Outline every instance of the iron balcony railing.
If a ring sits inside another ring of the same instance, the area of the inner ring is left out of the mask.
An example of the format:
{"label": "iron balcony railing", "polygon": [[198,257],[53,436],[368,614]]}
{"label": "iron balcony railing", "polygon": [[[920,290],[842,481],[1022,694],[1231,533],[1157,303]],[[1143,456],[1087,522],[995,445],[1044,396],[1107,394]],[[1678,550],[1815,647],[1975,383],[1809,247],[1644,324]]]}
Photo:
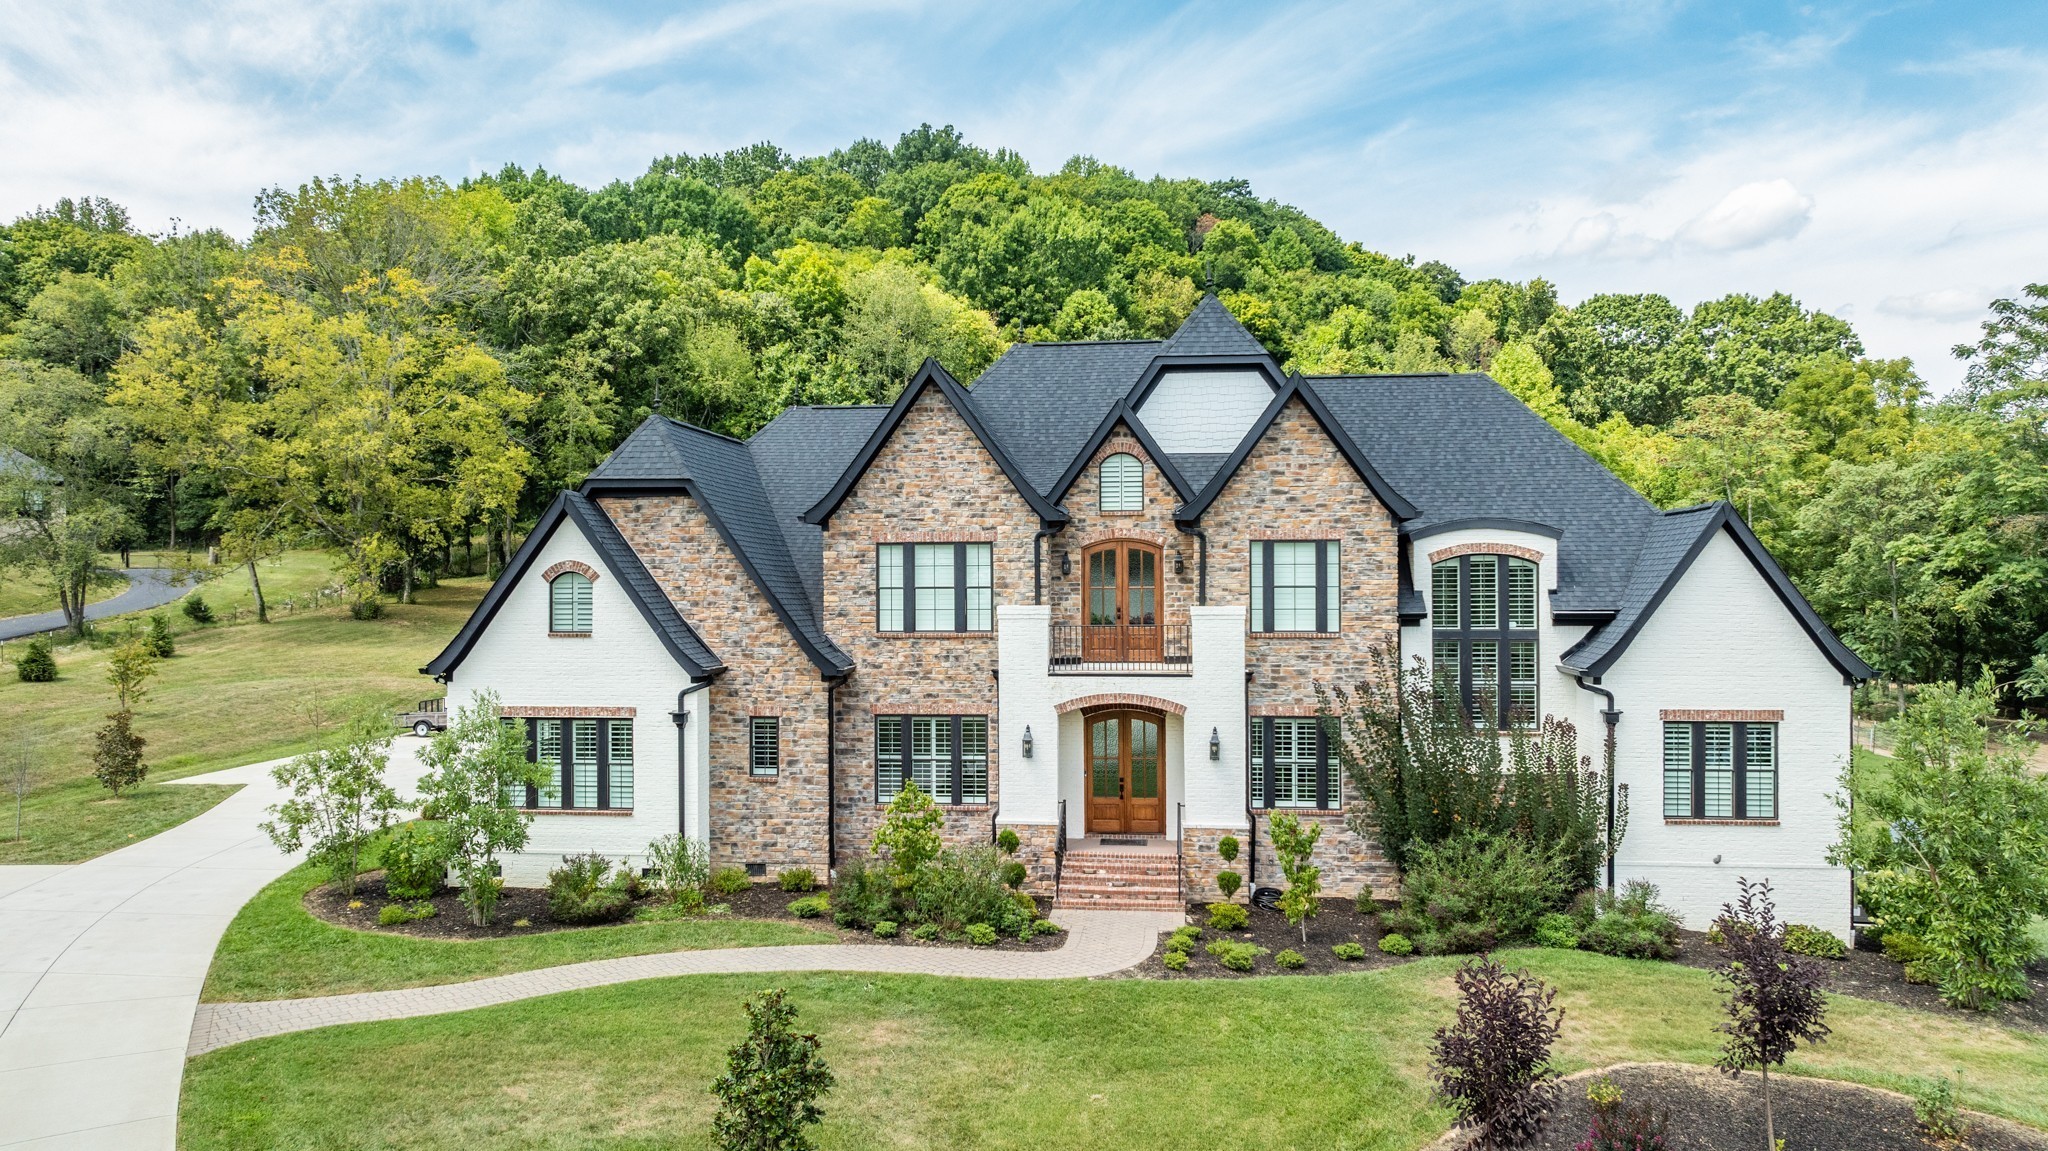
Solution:
{"label": "iron balcony railing", "polygon": [[1190,625],[1182,623],[1100,626],[1056,623],[1051,625],[1049,670],[1053,674],[1084,675],[1189,675],[1192,670]]}

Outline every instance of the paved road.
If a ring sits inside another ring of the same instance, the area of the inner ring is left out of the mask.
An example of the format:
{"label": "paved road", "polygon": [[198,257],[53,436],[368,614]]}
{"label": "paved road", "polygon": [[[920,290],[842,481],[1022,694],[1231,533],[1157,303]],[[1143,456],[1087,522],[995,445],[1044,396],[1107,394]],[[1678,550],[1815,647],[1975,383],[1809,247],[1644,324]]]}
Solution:
{"label": "paved road", "polygon": [[[91,620],[164,606],[181,598],[192,585],[190,579],[178,580],[170,569],[154,568],[129,568],[121,571],[130,581],[128,589],[108,599],[87,606],[85,614]],[[0,640],[8,640],[55,630],[65,627],[66,621],[61,609],[46,612],[0,619]]]}
{"label": "paved road", "polygon": [[[199,817],[148,839],[76,866],[0,868],[0,1145],[9,1151],[106,1149],[169,1151],[175,1147],[179,1088],[200,990],[220,936],[243,903],[296,862],[274,848],[256,827],[277,796],[265,763],[187,778],[176,783],[242,783],[242,789]],[[423,741],[403,736],[394,747],[390,779],[402,795],[409,795],[421,771],[416,754]]]}
{"label": "paved road", "polygon": [[1155,952],[1160,934],[1186,922],[1185,915],[1169,912],[1063,910],[1052,915],[1068,932],[1061,948],[1041,953],[851,944],[800,945],[676,952],[592,961],[447,985],[270,1002],[201,1004],[194,1023],[188,1053],[193,1055],[261,1037],[328,1026],[462,1011],[572,990],[646,979],[695,974],[809,971],[852,971],[1004,979],[1084,978],[1109,974],[1138,964]]}

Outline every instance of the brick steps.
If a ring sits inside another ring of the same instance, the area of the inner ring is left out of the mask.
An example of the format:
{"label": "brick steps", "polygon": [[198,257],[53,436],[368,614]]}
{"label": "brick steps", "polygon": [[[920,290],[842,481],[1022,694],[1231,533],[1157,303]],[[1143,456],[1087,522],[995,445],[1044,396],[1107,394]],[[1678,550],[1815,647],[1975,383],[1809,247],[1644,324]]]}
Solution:
{"label": "brick steps", "polygon": [[1101,851],[1069,852],[1064,863],[1057,907],[1078,909],[1179,911],[1178,858],[1172,854]]}

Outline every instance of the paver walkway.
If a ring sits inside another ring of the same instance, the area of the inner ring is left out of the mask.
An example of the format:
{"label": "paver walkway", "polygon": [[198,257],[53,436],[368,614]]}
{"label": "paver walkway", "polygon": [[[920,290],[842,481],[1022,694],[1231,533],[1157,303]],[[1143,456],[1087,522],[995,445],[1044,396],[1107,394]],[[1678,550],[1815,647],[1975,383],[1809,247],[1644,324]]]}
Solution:
{"label": "paver walkway", "polygon": [[[94,620],[165,605],[179,599],[191,586],[190,581],[178,581],[170,569],[154,568],[129,568],[121,571],[129,580],[129,586],[118,594],[100,602],[88,604],[85,613],[87,619]],[[57,630],[67,623],[61,609],[47,612],[0,618],[0,641]]]}
{"label": "paver walkway", "polygon": [[[156,836],[76,866],[0,866],[0,1148],[169,1150],[175,1147],[178,1096],[198,996],[218,941],[239,907],[295,862],[270,844],[257,827],[278,795],[263,763],[175,781],[181,783],[237,783],[245,786],[207,812]],[[394,748],[389,781],[409,796],[420,772],[415,753],[423,741],[401,737]]]}
{"label": "paver walkway", "polygon": [[202,1004],[193,1025],[188,1053],[193,1055],[261,1037],[340,1024],[379,1021],[468,1010],[561,992],[638,980],[693,974],[835,971],[934,975],[997,979],[1086,978],[1131,968],[1154,952],[1160,934],[1186,922],[1180,913],[1060,910],[1052,918],[1067,929],[1063,946],[1048,952],[1024,952],[857,944],[800,945],[665,953],[585,962],[447,985],[266,1002]]}

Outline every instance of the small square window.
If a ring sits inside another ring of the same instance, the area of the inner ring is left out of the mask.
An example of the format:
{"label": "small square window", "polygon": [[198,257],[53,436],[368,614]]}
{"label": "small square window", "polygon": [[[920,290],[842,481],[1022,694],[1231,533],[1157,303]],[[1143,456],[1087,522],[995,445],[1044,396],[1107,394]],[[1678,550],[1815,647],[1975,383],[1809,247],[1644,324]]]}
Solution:
{"label": "small square window", "polygon": [[773,776],[780,773],[779,717],[753,717],[750,722],[750,771],[753,776]]}

